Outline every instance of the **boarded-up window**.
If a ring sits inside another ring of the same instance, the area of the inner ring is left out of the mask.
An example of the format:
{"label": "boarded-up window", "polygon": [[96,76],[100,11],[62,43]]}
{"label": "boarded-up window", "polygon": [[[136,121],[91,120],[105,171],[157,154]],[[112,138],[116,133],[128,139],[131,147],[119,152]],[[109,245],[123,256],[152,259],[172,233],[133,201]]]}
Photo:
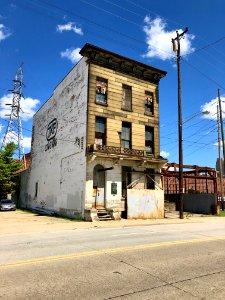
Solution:
{"label": "boarded-up window", "polygon": [[126,110],[132,110],[132,91],[131,86],[125,85],[123,85],[122,88],[122,108]]}
{"label": "boarded-up window", "polygon": [[96,117],[96,121],[95,134],[95,144],[100,145],[105,145],[106,141],[106,119],[101,117]]}
{"label": "boarded-up window", "polygon": [[148,91],[145,91],[145,113],[149,115],[153,115],[154,113],[154,108],[153,93]]}
{"label": "boarded-up window", "polygon": [[122,132],[121,136],[122,148],[132,149],[131,148],[131,123],[126,122],[122,122]]}
{"label": "boarded-up window", "polygon": [[154,128],[149,126],[145,126],[145,143],[146,155],[149,155],[154,154]]}
{"label": "boarded-up window", "polygon": [[103,104],[107,104],[107,94],[108,84],[108,80],[103,78],[97,77],[96,80],[96,102],[99,103]]}

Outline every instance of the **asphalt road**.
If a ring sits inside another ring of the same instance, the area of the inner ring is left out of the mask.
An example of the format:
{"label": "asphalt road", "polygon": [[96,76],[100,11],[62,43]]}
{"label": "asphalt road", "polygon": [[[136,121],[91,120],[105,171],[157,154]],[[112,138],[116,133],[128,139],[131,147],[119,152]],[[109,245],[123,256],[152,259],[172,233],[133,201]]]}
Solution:
{"label": "asphalt road", "polygon": [[117,228],[97,228],[69,230],[60,230],[49,232],[26,232],[18,234],[0,234],[0,299],[111,299],[225,299],[225,218],[209,219],[209,221],[181,224],[171,224]]}

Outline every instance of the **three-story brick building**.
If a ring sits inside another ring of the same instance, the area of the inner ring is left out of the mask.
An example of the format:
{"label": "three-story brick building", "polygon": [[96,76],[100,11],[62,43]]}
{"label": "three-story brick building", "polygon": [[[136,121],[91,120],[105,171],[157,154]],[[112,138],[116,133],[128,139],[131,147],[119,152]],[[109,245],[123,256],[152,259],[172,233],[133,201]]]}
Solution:
{"label": "three-story brick building", "polygon": [[105,209],[115,219],[121,216],[131,218],[137,218],[164,217],[164,196],[161,184],[160,168],[167,162],[160,156],[159,135],[159,102],[158,85],[161,78],[165,76],[166,72],[160,70],[86,43],[79,53],[84,56],[56,88],[50,98],[34,116],[33,125],[32,148],[32,160],[30,173],[23,174],[21,186],[21,205],[29,207],[40,207],[53,210],[63,215],[93,219],[97,219]]}

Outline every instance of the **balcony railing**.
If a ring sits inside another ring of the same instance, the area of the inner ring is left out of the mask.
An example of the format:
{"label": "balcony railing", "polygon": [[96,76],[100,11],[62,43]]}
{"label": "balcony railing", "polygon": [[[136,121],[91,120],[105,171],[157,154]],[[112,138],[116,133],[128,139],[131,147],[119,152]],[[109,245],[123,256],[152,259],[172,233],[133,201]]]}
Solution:
{"label": "balcony railing", "polygon": [[103,145],[99,145],[93,144],[95,145],[90,145],[87,150],[89,152],[98,152],[110,154],[125,155],[129,156],[148,157],[153,157],[153,155],[151,154],[146,154],[146,152],[142,150],[130,149],[125,148],[117,147]]}

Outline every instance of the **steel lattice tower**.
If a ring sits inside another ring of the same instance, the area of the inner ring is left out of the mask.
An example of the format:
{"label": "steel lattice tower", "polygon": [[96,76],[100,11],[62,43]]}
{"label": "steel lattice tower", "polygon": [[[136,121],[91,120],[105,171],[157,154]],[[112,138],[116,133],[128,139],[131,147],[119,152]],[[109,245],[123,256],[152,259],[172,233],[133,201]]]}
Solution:
{"label": "steel lattice tower", "polygon": [[25,163],[24,148],[22,143],[23,139],[22,129],[21,116],[20,116],[22,109],[21,111],[21,106],[20,102],[22,97],[23,75],[22,64],[17,71],[15,77],[14,81],[13,79],[14,85],[14,89],[9,91],[13,93],[13,96],[12,103],[8,103],[5,105],[11,106],[11,112],[8,116],[9,116],[9,119],[6,130],[3,140],[2,145],[2,147],[6,144],[10,142],[14,142],[16,144],[17,148],[15,155],[18,157],[15,157],[21,161],[23,160],[25,165]]}

